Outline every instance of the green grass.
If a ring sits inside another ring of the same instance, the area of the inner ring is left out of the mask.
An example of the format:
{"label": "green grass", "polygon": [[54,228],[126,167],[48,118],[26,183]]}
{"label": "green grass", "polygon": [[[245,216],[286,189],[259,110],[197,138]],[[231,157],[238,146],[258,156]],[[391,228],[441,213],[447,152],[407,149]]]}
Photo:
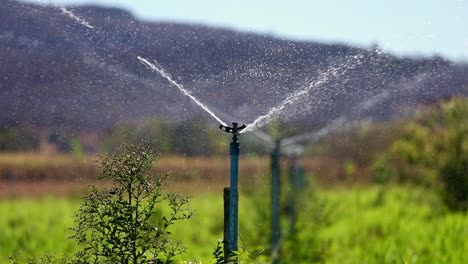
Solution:
{"label": "green grass", "polygon": [[[300,229],[295,240],[285,236],[282,253],[285,263],[309,263],[313,262],[338,263],[465,263],[468,258],[468,218],[466,213],[450,213],[439,201],[433,192],[418,188],[391,186],[381,196],[377,187],[354,187],[350,189],[340,188],[303,194],[298,226]],[[73,225],[73,215],[79,204],[80,200],[45,198],[40,199],[0,200],[0,263],[6,263],[9,255],[34,256],[42,256],[46,254],[67,255],[77,250],[76,243],[66,238],[72,233],[67,229]],[[221,193],[204,193],[191,198],[191,206],[198,213],[193,219],[175,224],[172,228],[172,232],[176,238],[182,240],[188,251],[182,258],[186,260],[200,259],[204,263],[213,263],[212,254],[216,246],[218,239],[222,239],[223,217]],[[240,245],[250,251],[265,250],[256,261],[268,257],[269,225],[268,217],[269,205],[269,195],[267,191],[248,196],[244,194],[240,199]],[[286,215],[282,221],[285,233],[289,229]],[[253,260],[258,255],[252,254]]]}
{"label": "green grass", "polygon": [[466,213],[450,213],[431,191],[411,188],[393,187],[383,193],[381,198],[378,188],[366,189],[343,190],[323,193],[320,198],[323,204],[322,210],[327,214],[323,219],[330,222],[319,225],[318,236],[319,245],[326,248],[325,259],[330,263],[464,263],[468,258],[468,219]]}
{"label": "green grass", "polygon": [[44,198],[34,200],[29,199],[13,200],[4,200],[0,201],[0,263],[6,263],[10,255],[22,257],[29,257],[50,254],[63,255],[73,253],[76,249],[76,245],[73,241],[66,239],[71,233],[68,228],[73,226],[74,212],[78,207],[80,202],[77,200]]}

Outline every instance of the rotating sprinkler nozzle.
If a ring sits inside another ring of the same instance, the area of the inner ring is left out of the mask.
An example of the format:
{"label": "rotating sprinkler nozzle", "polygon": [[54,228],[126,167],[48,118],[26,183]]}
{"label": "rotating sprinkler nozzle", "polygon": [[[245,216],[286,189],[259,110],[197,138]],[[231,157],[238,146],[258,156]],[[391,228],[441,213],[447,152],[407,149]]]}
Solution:
{"label": "rotating sprinkler nozzle", "polygon": [[233,135],[233,142],[237,142],[240,131],[246,128],[246,126],[245,124],[239,127],[238,124],[239,123],[233,122],[232,125],[233,123],[232,127],[224,126],[225,125],[220,125],[219,128],[223,131],[227,133],[232,133]]}

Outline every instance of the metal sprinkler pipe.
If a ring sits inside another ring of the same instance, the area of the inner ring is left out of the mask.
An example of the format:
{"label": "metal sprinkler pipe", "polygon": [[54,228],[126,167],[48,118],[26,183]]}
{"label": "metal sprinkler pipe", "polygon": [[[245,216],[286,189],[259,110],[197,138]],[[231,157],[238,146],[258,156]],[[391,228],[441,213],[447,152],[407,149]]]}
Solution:
{"label": "metal sprinkler pipe", "polygon": [[232,127],[221,125],[218,127],[224,132],[233,134],[232,141],[230,144],[230,178],[229,199],[228,206],[228,210],[225,210],[228,215],[228,219],[225,219],[225,233],[228,237],[225,237],[225,260],[230,261],[234,256],[234,252],[238,251],[238,201],[239,197],[238,190],[238,171],[240,148],[240,144],[238,141],[238,136],[241,130],[245,128],[245,124],[239,127],[237,123],[234,122]]}
{"label": "metal sprinkler pipe", "polygon": [[304,187],[305,183],[304,176],[304,169],[300,161],[302,159],[303,151],[304,151],[302,146],[293,146],[294,149],[290,152],[289,157],[289,179],[291,190],[289,196],[289,206],[290,228],[289,232],[292,237],[296,234],[297,210],[298,197],[300,193]]}
{"label": "metal sprinkler pipe", "polygon": [[271,167],[272,178],[271,181],[271,206],[272,211],[271,228],[271,253],[272,263],[277,263],[279,259],[278,260],[280,249],[280,240],[281,236],[280,227],[280,169],[281,147],[281,143],[280,139],[275,141],[275,146],[272,152]]}

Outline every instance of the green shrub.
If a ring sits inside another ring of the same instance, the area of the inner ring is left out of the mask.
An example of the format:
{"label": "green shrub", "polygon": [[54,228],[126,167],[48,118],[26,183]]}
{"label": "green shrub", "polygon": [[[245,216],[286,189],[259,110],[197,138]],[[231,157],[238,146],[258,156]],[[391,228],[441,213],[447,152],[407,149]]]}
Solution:
{"label": "green shrub", "polygon": [[432,185],[437,177],[437,167],[438,157],[437,152],[434,148],[435,144],[430,137],[431,133],[430,129],[414,122],[410,122],[403,125],[401,134],[380,157],[376,159],[372,166],[375,174],[375,179],[378,183],[382,183],[386,181],[391,180],[401,183],[410,183],[428,185]]}
{"label": "green shrub", "polygon": [[[98,179],[112,180],[116,186],[102,190],[92,187],[90,192],[85,198],[77,214],[76,219],[77,226],[73,229],[74,233],[72,237],[85,247],[76,254],[76,263],[169,263],[184,250],[180,243],[172,240],[168,228],[176,221],[190,219],[193,213],[188,206],[188,200],[181,196],[162,191],[167,174],[161,175],[155,180],[148,173],[151,168],[156,157],[155,153],[140,145],[130,145],[103,158],[100,166],[101,172]],[[168,210],[167,214],[161,213]]]}
{"label": "green shrub", "polygon": [[434,187],[440,187],[443,199],[450,208],[457,209],[468,209],[468,195],[468,98],[455,98],[447,102],[439,104],[437,108],[420,113],[412,120],[405,123],[402,127],[400,136],[392,143],[388,150],[375,160],[372,167],[375,173],[377,182],[392,180],[421,184]]}
{"label": "green shrub", "polygon": [[446,143],[445,148],[446,156],[443,160],[440,172],[444,185],[444,199],[447,205],[454,209],[468,209],[468,99],[460,99],[453,100],[442,106],[443,111],[447,118],[444,120],[447,127],[453,127],[453,129],[448,130],[441,135]]}

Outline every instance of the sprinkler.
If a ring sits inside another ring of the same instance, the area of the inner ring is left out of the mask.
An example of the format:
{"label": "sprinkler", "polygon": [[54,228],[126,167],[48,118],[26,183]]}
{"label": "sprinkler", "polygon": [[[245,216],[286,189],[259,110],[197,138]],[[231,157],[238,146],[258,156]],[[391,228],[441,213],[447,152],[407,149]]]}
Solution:
{"label": "sprinkler", "polygon": [[232,127],[225,126],[221,124],[219,127],[221,130],[227,133],[232,133],[233,135],[233,139],[232,143],[237,143],[238,137],[239,134],[241,130],[242,130],[247,127],[246,126],[245,124],[239,127],[238,128],[238,123],[234,122]]}
{"label": "sprinkler", "polygon": [[[234,257],[234,253],[238,250],[238,245],[237,241],[238,235],[238,201],[239,197],[238,190],[238,167],[240,148],[240,144],[238,141],[238,136],[241,130],[242,130],[247,126],[243,125],[239,127],[237,123],[232,123],[232,127],[221,125],[218,127],[224,132],[233,134],[232,142],[230,144],[230,185],[229,189],[225,188],[224,191],[225,207],[224,232],[225,234],[224,243],[225,260],[229,262]],[[226,201],[227,196],[230,198]]]}

